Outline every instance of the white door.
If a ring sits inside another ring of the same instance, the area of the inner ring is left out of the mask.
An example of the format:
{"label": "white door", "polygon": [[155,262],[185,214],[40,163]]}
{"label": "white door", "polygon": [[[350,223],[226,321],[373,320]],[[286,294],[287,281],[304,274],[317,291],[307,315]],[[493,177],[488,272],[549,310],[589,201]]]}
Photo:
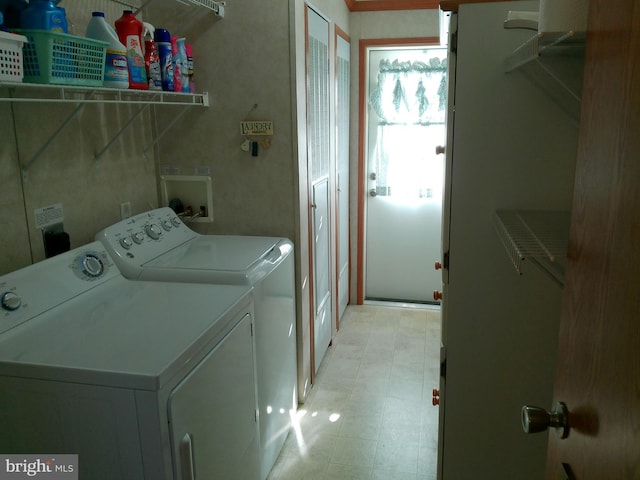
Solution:
{"label": "white door", "polygon": [[256,406],[252,326],[251,316],[246,315],[233,329],[172,392],[169,399],[169,411],[174,461],[176,467],[175,478],[179,480],[191,480],[195,478],[258,478],[260,470],[258,431],[256,420]]}
{"label": "white door", "polygon": [[313,348],[314,369],[316,373],[331,341],[331,323],[332,313],[331,286],[330,237],[331,233],[330,224],[329,172],[330,166],[330,121],[329,117],[330,107],[329,84],[329,25],[327,21],[311,9],[307,7],[308,75],[308,120],[308,167],[311,198],[310,203],[311,243],[313,295]]}
{"label": "white door", "polygon": [[350,68],[350,42],[340,35],[336,35],[336,108],[337,112],[336,121],[337,144],[336,148],[337,158],[337,235],[338,309],[338,319],[342,315],[349,301],[349,108]]}
{"label": "white door", "polygon": [[445,143],[446,81],[446,48],[412,48],[398,49],[368,49],[368,93],[366,157],[367,170],[366,175],[365,299],[424,303],[433,302],[433,292],[441,288],[441,277],[433,265],[441,256],[441,242],[443,157],[436,154],[436,147]]}

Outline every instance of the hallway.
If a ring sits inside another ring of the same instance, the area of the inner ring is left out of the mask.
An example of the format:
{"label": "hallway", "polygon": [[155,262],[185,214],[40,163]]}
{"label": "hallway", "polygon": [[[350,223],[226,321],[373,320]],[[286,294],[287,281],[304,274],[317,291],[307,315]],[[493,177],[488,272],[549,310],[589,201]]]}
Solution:
{"label": "hallway", "polygon": [[439,386],[440,310],[364,305],[348,307],[339,331],[320,368],[315,385],[306,403],[300,406],[294,426],[268,480],[332,479],[436,480],[438,408],[432,406],[432,390]]}

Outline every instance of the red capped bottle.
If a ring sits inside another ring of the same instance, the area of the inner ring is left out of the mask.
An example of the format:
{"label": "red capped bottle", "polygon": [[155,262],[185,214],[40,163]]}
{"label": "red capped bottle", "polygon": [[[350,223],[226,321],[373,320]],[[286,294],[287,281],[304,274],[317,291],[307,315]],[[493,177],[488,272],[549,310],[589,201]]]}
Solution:
{"label": "red capped bottle", "polygon": [[143,25],[133,14],[132,10],[124,10],[122,17],[115,22],[115,28],[121,43],[126,47],[129,73],[129,88],[134,89],[147,90],[148,86],[144,56],[143,55],[142,39]]}

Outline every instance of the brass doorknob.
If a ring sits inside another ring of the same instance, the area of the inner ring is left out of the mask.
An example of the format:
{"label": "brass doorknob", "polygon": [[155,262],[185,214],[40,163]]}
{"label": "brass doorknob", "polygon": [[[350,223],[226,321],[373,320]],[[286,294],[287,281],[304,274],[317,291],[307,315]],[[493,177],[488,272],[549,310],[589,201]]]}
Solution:
{"label": "brass doorknob", "polygon": [[561,439],[567,438],[569,433],[568,416],[568,409],[564,403],[558,401],[553,410],[549,412],[540,407],[526,405],[522,407],[522,427],[525,433],[536,433],[544,431],[550,427],[555,428]]}
{"label": "brass doorknob", "polygon": [[442,269],[442,266],[441,262],[436,261],[435,264],[435,270],[439,270]]}
{"label": "brass doorknob", "polygon": [[433,297],[435,301],[437,301],[442,300],[443,296],[442,292],[440,291],[434,291],[433,293]]}

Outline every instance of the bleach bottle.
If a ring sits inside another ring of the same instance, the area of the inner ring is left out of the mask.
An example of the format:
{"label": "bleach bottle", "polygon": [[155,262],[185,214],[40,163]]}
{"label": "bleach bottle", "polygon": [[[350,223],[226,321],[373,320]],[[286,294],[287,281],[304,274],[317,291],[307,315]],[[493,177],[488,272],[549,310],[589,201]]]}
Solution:
{"label": "bleach bottle", "polygon": [[143,24],[133,15],[133,11],[129,10],[125,10],[121,18],[115,21],[115,27],[119,40],[126,48],[129,72],[129,88],[134,89],[147,90],[148,87],[145,64],[142,47],[142,40]]}
{"label": "bleach bottle", "polygon": [[129,79],[127,57],[125,48],[119,40],[115,30],[105,21],[104,12],[92,12],[92,18],[88,23],[85,36],[94,39],[104,41],[109,43],[106,53],[104,80],[103,85],[108,88],[116,88],[125,89],[129,88]]}

